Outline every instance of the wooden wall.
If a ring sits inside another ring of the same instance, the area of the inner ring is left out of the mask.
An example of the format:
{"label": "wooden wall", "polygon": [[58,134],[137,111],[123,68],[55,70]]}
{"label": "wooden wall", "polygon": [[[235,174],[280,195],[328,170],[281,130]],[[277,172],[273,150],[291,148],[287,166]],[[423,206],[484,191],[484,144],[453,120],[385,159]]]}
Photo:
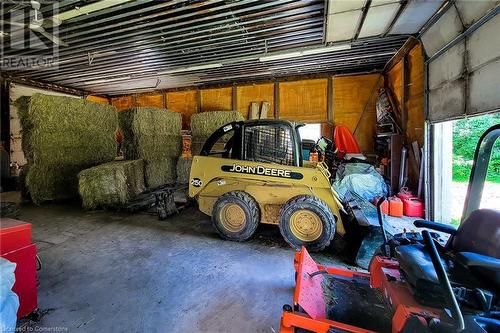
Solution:
{"label": "wooden wall", "polygon": [[248,113],[251,102],[261,102],[266,101],[270,103],[270,108],[268,112],[268,118],[274,118],[275,113],[274,92],[274,83],[266,83],[264,84],[244,85],[236,87],[236,97],[237,105],[236,110],[240,112],[245,118],[248,118]]}
{"label": "wooden wall", "polygon": [[163,94],[140,94],[142,95],[137,95],[135,99],[135,106],[140,107],[146,107],[163,108],[165,107],[164,96]]}
{"label": "wooden wall", "polygon": [[291,119],[308,123],[314,123],[327,122],[327,108],[328,98],[327,89],[328,79],[314,79],[312,80],[305,80],[279,83],[279,102],[280,108],[279,117],[285,119]]}
{"label": "wooden wall", "polygon": [[[355,136],[363,152],[373,152],[375,128],[375,103],[377,95],[376,84],[381,84],[380,75],[376,74],[350,76],[336,76],[329,78],[250,84],[217,88],[183,90],[124,96],[111,98],[111,104],[115,106],[118,111],[135,106],[165,107],[170,110],[181,113],[183,118],[183,129],[189,129],[191,115],[197,112],[214,111],[237,110],[247,119],[250,103],[266,101],[270,103],[269,118],[274,117],[309,123],[322,123],[322,134],[331,138],[334,124],[344,124],[353,132],[357,127]],[[329,95],[329,79],[332,85],[331,95]],[[331,104],[330,120],[328,109]],[[277,94],[278,100],[274,100]]]}
{"label": "wooden wall", "polygon": [[424,60],[422,46],[418,43],[407,55],[407,65],[408,81],[406,89],[407,98],[402,106],[403,90],[402,74],[403,68],[403,60],[399,61],[387,74],[387,84],[394,96],[399,110],[406,110],[407,114],[406,124],[403,124],[403,128],[406,128],[406,135],[409,142],[417,141],[423,147],[424,137],[424,124],[425,120],[424,109]]}
{"label": "wooden wall", "polygon": [[[418,44],[406,54],[406,71],[407,79],[406,88],[403,84],[403,74],[405,59],[400,60],[387,74],[387,85],[392,92],[399,113],[407,114],[399,119],[403,120],[401,125],[405,132],[406,144],[409,148],[413,142],[417,141],[420,147],[423,147],[424,141],[424,125],[425,121],[424,106],[424,58],[421,44]],[[413,152],[409,152],[408,185],[415,188],[418,184],[419,172],[418,164],[413,156]],[[403,95],[407,96],[403,102]]]}
{"label": "wooden wall", "polygon": [[105,104],[109,104],[111,100],[105,97],[90,95],[86,97],[86,100],[90,101]]}
{"label": "wooden wall", "polygon": [[224,88],[204,89],[200,90],[200,112],[211,111],[229,111],[233,110],[232,101],[232,87],[226,87]]}
{"label": "wooden wall", "polygon": [[183,91],[175,91],[166,93],[166,98],[167,102],[166,109],[181,113],[182,116],[183,128],[186,129],[190,127],[190,121],[191,115],[198,111],[198,92],[195,90],[187,90]]}
{"label": "wooden wall", "polygon": [[111,98],[111,104],[116,107],[117,111],[119,112],[125,109],[131,108],[133,105],[133,99],[131,95],[127,95],[129,96],[125,96],[115,97]]}
{"label": "wooden wall", "polygon": [[368,75],[333,77],[333,119],[335,124],[341,124],[347,126],[356,139],[360,148],[364,152],[374,152],[374,139],[376,127],[376,113],[375,106],[378,95],[378,88],[383,86],[383,79],[381,74],[372,74]]}

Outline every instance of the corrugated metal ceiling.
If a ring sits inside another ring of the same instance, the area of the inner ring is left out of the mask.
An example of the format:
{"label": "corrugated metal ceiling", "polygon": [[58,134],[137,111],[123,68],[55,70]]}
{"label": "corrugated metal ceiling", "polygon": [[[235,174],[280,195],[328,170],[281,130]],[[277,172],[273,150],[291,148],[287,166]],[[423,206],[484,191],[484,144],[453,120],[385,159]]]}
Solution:
{"label": "corrugated metal ceiling", "polygon": [[[118,0],[90,1],[60,0],[57,9],[63,22],[56,28],[51,26],[54,19],[43,20],[47,31],[57,35],[67,46],[59,45],[57,67],[34,67],[26,69],[6,71],[9,75],[54,83],[96,93],[111,94],[198,85],[215,84],[327,73],[358,72],[381,69],[402,45],[410,33],[416,33],[435,11],[428,10],[405,16],[405,10],[414,10],[417,6],[411,1],[364,0],[352,8],[345,8],[349,1],[325,0],[228,0],[186,1]],[[30,49],[26,49],[13,34],[14,26],[1,24],[3,56],[24,56],[48,54],[53,50],[33,50],[33,46],[54,45],[38,33],[28,35]],[[29,3],[23,5],[2,3],[1,12],[2,20],[9,21],[15,13],[23,10],[33,16],[24,20],[26,24],[32,23],[34,12]],[[335,28],[335,16],[340,20],[352,10],[362,11],[358,21],[343,24],[341,28]],[[53,17],[55,4],[41,3],[38,16]],[[331,34],[338,35],[335,29],[353,30],[352,36],[329,42]],[[413,29],[404,29],[406,16]],[[338,47],[334,50],[316,50],[326,46]],[[277,55],[276,60],[262,59],[267,55]],[[404,31],[405,35],[391,35],[392,31]],[[378,22],[377,11],[381,16]]]}

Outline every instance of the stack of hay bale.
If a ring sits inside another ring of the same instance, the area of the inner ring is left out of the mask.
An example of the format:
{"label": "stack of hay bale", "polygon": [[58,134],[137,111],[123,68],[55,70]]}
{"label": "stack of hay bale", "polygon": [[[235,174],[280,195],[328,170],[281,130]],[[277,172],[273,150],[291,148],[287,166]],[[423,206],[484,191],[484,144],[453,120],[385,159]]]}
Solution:
{"label": "stack of hay bale", "polygon": [[153,188],[166,184],[175,182],[176,178],[176,167],[177,159],[181,152],[182,148],[182,140],[181,133],[182,119],[180,114],[163,109],[151,108],[132,108],[118,113],[119,128],[123,136],[122,148],[124,152],[125,159],[130,160],[143,159],[145,164],[145,173],[146,185]]}
{"label": "stack of hay bale", "polygon": [[116,161],[107,163],[84,170],[78,174],[79,182],[79,190],[84,208],[90,209],[103,208],[116,208],[128,202],[134,196],[145,190],[144,179],[144,161],[140,160],[122,161]]}
{"label": "stack of hay bale", "polygon": [[[234,121],[241,121],[245,119],[238,111],[213,111],[194,114],[191,118],[191,130],[192,134],[191,141],[191,151],[192,155],[198,155],[200,152],[206,140],[218,129],[222,126]],[[192,161],[192,157],[187,157],[181,156],[177,163],[177,179],[178,183],[185,184],[189,183],[189,177]],[[215,144],[215,149],[222,149],[231,136],[232,135],[221,137],[221,139]]]}
{"label": "stack of hay bale", "polygon": [[[200,152],[205,142],[210,136],[214,132],[222,126],[231,122],[244,120],[244,117],[238,111],[214,111],[212,112],[203,112],[192,115],[191,120],[191,130],[192,134],[191,143],[191,149],[192,155],[198,155]],[[224,137],[217,143],[222,145],[227,142],[231,136]]]}
{"label": "stack of hay bale", "polygon": [[192,161],[192,157],[186,157],[182,156],[178,158],[177,167],[177,182],[180,184],[188,184],[189,182],[189,178]]}
{"label": "stack of hay bale", "polygon": [[109,105],[96,103],[76,98],[35,94],[29,98],[23,97],[14,103],[17,107],[22,129],[22,148],[28,163],[24,170],[25,180],[25,187],[34,203],[40,203],[44,201],[64,199],[78,196],[78,173],[82,170],[114,159],[116,154],[116,146],[114,134],[116,127],[116,117],[115,108]]}

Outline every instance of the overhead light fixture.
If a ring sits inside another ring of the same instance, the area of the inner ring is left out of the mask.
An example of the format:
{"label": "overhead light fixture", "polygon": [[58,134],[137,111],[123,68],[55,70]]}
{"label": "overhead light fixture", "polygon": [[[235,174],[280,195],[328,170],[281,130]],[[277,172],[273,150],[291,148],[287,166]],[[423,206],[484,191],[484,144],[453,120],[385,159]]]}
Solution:
{"label": "overhead light fixture", "polygon": [[63,21],[67,20],[83,15],[85,15],[111,7],[119,5],[130,1],[132,0],[103,0],[79,7],[75,6],[75,8],[71,10],[61,13],[55,15],[50,19],[52,19],[60,23]]}
{"label": "overhead light fixture", "polygon": [[91,85],[105,83],[111,83],[124,80],[128,80],[132,78],[131,74],[126,76],[116,78],[104,79],[102,79],[84,82],[82,83],[85,85]]}
{"label": "overhead light fixture", "polygon": [[186,67],[176,68],[169,70],[161,71],[157,74],[169,74],[183,72],[194,71],[208,69],[219,68],[224,66],[220,63],[217,63],[213,64],[199,65]]}
{"label": "overhead light fixture", "polygon": [[270,61],[286,59],[299,57],[308,55],[312,55],[325,53],[351,49],[351,44],[342,44],[340,45],[331,46],[316,48],[304,49],[299,51],[295,51],[286,53],[280,53],[263,56],[258,59],[262,62]]}

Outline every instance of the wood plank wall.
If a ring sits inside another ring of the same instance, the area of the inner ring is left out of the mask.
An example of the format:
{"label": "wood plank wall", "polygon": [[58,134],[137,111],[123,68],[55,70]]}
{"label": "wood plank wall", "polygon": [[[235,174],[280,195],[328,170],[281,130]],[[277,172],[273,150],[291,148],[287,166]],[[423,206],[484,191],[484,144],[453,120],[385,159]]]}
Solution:
{"label": "wood plank wall", "polygon": [[192,114],[198,112],[198,92],[195,90],[187,90],[183,91],[175,91],[166,93],[166,109],[181,113],[182,116],[183,128],[186,129],[190,127],[190,119]]}
{"label": "wood plank wall", "polygon": [[407,110],[408,115],[405,127],[407,128],[406,133],[409,142],[418,141],[419,145],[423,147],[424,135],[424,124],[425,120],[424,109],[424,60],[422,47],[419,43],[407,54],[407,62],[408,66],[407,71],[408,75],[407,96],[404,107],[402,103],[403,85],[402,78],[403,60],[399,61],[387,74],[387,84],[391,90],[396,101],[398,108],[402,109],[403,107]]}
{"label": "wood plank wall", "polygon": [[[377,91],[372,94],[375,85],[380,78],[380,74],[368,74],[351,76],[336,76],[328,78],[240,85],[220,88],[182,90],[159,93],[131,95],[111,98],[111,104],[117,107],[118,111],[135,106],[143,106],[164,107],[175,112],[181,113],[183,117],[183,129],[189,129],[191,115],[197,112],[213,111],[236,110],[242,113],[244,117],[248,118],[248,110],[251,102],[269,101],[271,107],[268,117],[276,117],[309,123],[322,123],[322,134],[331,138],[334,124],[343,124],[353,131],[357,128],[355,136],[363,152],[373,152],[375,128],[375,106]],[[331,108],[330,116],[327,108]]]}
{"label": "wood plank wall", "polygon": [[[406,63],[407,83],[405,88],[403,85],[403,81],[404,59],[400,60],[387,74],[387,85],[392,92],[398,109],[407,112],[406,121],[401,127],[405,128],[406,143],[409,147],[413,141],[417,141],[420,147],[423,147],[424,141],[424,126],[425,122],[424,105],[424,59],[422,45],[418,44],[410,50],[406,56]],[[410,167],[408,170],[408,186],[417,187],[419,174],[418,166],[410,161]],[[403,101],[404,88],[407,100]]]}
{"label": "wood plank wall", "polygon": [[280,118],[289,119],[310,123],[327,122],[327,99],[328,101],[327,87],[328,79],[315,79],[311,80],[306,80],[287,82],[283,82],[279,84],[279,94]]}
{"label": "wood plank wall", "polygon": [[200,92],[200,112],[211,111],[229,111],[233,110],[232,101],[232,87],[224,87],[226,88],[202,89]]}
{"label": "wood plank wall", "polygon": [[383,79],[381,74],[368,74],[370,75],[334,77],[333,84],[333,119],[335,124],[341,124],[347,126],[356,139],[360,148],[364,152],[374,152],[374,139],[376,128],[376,113],[375,106],[378,95],[378,89],[383,86]]}
{"label": "wood plank wall", "polygon": [[236,110],[240,112],[245,118],[248,118],[248,113],[249,107],[251,102],[259,102],[266,101],[270,103],[270,108],[268,114],[268,118],[274,118],[275,113],[274,92],[274,83],[267,83],[265,84],[260,84],[237,86],[236,89],[236,97],[237,105]]}
{"label": "wood plank wall", "polygon": [[106,104],[110,104],[110,99],[109,99],[105,97],[90,95],[86,97],[86,100],[99,103]]}

